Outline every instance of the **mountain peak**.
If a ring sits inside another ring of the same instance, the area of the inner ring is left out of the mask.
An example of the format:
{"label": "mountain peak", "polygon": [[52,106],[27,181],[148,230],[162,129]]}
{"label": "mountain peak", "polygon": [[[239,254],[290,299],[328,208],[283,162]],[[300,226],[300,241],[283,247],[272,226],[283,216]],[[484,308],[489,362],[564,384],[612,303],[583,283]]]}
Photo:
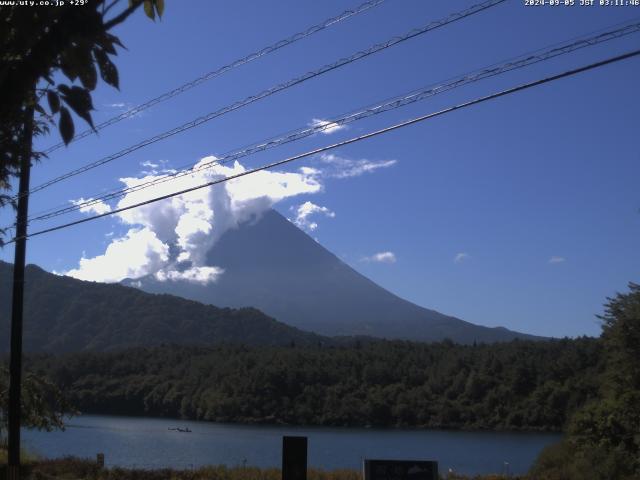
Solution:
{"label": "mountain peak", "polygon": [[169,293],[208,304],[231,307],[254,306],[277,319],[295,327],[325,335],[365,335],[391,339],[400,339],[420,341],[436,341],[448,338],[461,343],[506,341],[516,338],[536,338],[500,327],[492,328],[480,326],[418,306],[399,297],[379,286],[350,267],[273,209],[259,217],[225,233],[208,253],[207,261],[210,266],[222,267],[225,272],[213,283],[205,285],[179,281],[158,281],[149,277],[139,280],[140,289],[154,293]]}

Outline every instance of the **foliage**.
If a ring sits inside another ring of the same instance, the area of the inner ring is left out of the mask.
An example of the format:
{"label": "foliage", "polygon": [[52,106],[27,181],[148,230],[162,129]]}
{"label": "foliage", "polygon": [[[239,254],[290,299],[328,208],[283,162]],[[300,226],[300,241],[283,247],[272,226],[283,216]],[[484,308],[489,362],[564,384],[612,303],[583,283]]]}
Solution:
{"label": "foliage", "polygon": [[[45,377],[27,371],[23,376],[21,402],[22,400],[22,418],[20,423],[24,426],[49,431],[59,428],[64,429],[63,421],[65,416],[76,413],[61,390],[55,384]],[[9,373],[6,367],[0,365],[0,438],[7,427],[8,418],[6,414],[8,407]]]}
{"label": "foliage", "polygon": [[[72,112],[93,127],[91,113],[93,109],[91,92],[96,88],[99,74],[103,81],[115,88],[119,87],[118,71],[111,58],[116,55],[116,46],[122,47],[120,40],[109,31],[125,20],[142,4],[145,12],[151,19],[163,14],[165,0],[130,0],[129,5],[113,17],[109,14],[121,0],[90,0],[78,6],[69,1],[55,8],[48,6],[0,6],[0,59],[0,192],[9,190],[11,177],[19,174],[20,160],[30,148],[32,138],[25,129],[26,124],[33,122],[33,136],[48,133],[50,126],[57,123],[64,143],[68,144],[75,134]],[[12,200],[8,194],[1,194],[0,205]],[[34,152],[31,159],[39,160],[43,154]],[[66,77],[69,83],[55,81]],[[32,121],[33,109],[37,114]]]}
{"label": "foliage", "polygon": [[607,353],[607,375],[603,393],[610,396],[619,397],[630,391],[640,391],[640,331],[640,284],[629,283],[629,293],[623,294],[618,294],[613,298],[609,298],[605,308],[605,313],[601,318],[603,322],[603,330],[602,337]]}
{"label": "foliage", "polygon": [[573,478],[601,480],[640,478],[640,286],[632,283],[629,292],[608,299],[602,319],[603,323],[602,343],[604,350],[605,365],[598,396],[590,401],[572,417],[567,434],[563,443],[544,452],[538,460],[534,472],[541,478]]}
{"label": "foliage", "polygon": [[138,348],[108,353],[84,353],[55,356],[47,355],[31,357],[29,362],[33,370],[48,376],[69,393],[70,399],[83,412],[177,417],[224,422],[304,424],[314,425],[397,426],[480,429],[561,430],[568,417],[596,393],[601,351],[597,339],[583,339],[540,342],[516,341],[501,344],[466,346],[446,342],[431,344],[382,341],[363,345],[343,346],[247,347],[243,346]]}

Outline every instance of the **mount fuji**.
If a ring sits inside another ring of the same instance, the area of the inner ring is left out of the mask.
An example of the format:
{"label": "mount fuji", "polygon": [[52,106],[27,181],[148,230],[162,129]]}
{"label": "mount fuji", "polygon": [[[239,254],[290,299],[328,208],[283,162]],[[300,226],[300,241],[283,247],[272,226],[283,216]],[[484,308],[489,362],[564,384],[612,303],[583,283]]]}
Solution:
{"label": "mount fuji", "polygon": [[330,336],[347,335],[363,335],[391,339],[401,339],[417,341],[436,341],[448,339],[461,343],[508,341],[516,338],[525,339],[540,338],[499,327],[493,328],[477,325],[422,307],[403,299],[383,288],[359,273],[326,249],[276,211],[268,210],[258,218],[225,232],[208,253],[207,264],[223,268],[224,272],[214,283],[202,284],[181,280],[158,281],[154,276],[122,281],[125,285],[134,286],[149,293],[166,293],[220,307],[254,307],[282,322],[300,329]]}

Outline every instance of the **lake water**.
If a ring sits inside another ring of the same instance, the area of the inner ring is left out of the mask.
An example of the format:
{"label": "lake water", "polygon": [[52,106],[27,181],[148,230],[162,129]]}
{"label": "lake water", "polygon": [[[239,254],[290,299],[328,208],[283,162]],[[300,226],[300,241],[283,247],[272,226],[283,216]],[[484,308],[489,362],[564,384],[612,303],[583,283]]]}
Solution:
{"label": "lake water", "polygon": [[[69,455],[94,458],[98,452],[104,453],[106,466],[122,466],[144,468],[168,467],[191,468],[206,465],[225,464],[229,466],[246,465],[265,467],[280,467],[282,435],[300,435],[308,437],[308,466],[326,469],[346,468],[361,469],[363,458],[438,460],[440,472],[446,472],[450,468],[457,472],[471,474],[503,473],[508,468],[510,473],[517,474],[526,472],[542,449],[559,440],[560,434],[475,432],[424,430],[306,427],[252,426],[166,419],[88,415],[82,415],[68,421],[66,432],[42,432],[25,429],[22,434],[23,445],[30,451],[51,458]],[[193,433],[182,433],[168,429],[173,427],[189,428]]]}

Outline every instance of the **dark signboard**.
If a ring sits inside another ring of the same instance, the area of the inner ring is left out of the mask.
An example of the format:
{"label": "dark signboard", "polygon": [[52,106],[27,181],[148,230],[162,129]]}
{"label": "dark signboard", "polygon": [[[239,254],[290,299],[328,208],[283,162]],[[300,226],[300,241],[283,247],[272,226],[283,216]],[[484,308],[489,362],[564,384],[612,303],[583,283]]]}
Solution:
{"label": "dark signboard", "polygon": [[307,476],[307,437],[283,436],[282,465],[282,480],[306,480]]}
{"label": "dark signboard", "polygon": [[365,459],[363,467],[364,473],[364,480],[438,480],[438,465],[436,461],[391,460],[377,460]]}

